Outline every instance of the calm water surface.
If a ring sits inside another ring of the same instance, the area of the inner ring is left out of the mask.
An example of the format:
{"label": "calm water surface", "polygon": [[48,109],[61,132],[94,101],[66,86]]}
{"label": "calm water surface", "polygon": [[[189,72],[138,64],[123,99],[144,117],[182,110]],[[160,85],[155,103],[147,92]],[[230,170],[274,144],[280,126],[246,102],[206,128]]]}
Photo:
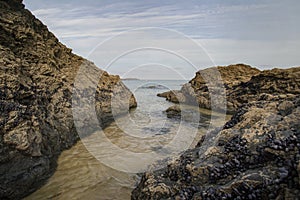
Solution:
{"label": "calm water surface", "polygon": [[[89,136],[85,142],[80,141],[70,149],[63,152],[58,160],[58,166],[57,170],[44,186],[37,191],[26,198],[28,199],[119,199],[121,200],[130,199],[130,193],[139,179],[136,174],[116,170],[102,163],[98,160],[87,150],[86,146],[90,143],[94,143],[97,133],[92,134],[94,135]],[[173,89],[178,89],[187,81],[156,81],[134,80],[123,81],[134,94],[138,103],[138,107],[130,113],[130,115],[119,119],[107,127],[104,132],[110,142],[123,149],[135,152],[149,152],[168,144],[177,133],[179,129],[183,132],[186,139],[196,127],[189,123],[180,123],[180,120],[168,119],[162,111],[175,104],[166,101],[164,98],[158,98],[155,94]],[[113,158],[117,157],[120,162],[126,163],[126,156],[114,155],[114,151],[108,146],[99,142],[96,154]],[[195,137],[193,136],[194,141],[193,146],[206,131],[206,129],[200,126]],[[142,168],[142,162],[131,162],[130,165],[137,169]],[[127,123],[129,118],[132,123]],[[202,109],[202,112],[209,112]]]}

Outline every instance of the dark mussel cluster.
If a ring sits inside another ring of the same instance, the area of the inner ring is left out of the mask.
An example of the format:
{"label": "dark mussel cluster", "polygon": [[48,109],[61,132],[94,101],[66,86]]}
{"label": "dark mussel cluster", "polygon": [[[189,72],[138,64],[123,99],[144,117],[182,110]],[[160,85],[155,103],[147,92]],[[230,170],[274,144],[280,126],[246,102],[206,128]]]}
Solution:
{"label": "dark mussel cluster", "polygon": [[[300,140],[299,133],[295,132],[292,134],[280,139],[277,139],[274,132],[267,135],[265,142],[259,143],[255,152],[251,152],[247,147],[247,141],[239,135],[234,137],[230,142],[224,145],[224,153],[228,155],[229,153],[231,160],[223,159],[222,163],[210,168],[209,169],[209,179],[211,184],[219,183],[224,179],[239,177],[238,181],[243,174],[247,174],[247,171],[257,172],[262,169],[266,174],[257,178],[255,186],[246,183],[246,181],[237,183],[237,185],[231,187],[226,193],[222,187],[210,187],[200,192],[201,199],[274,199],[281,195],[282,191],[286,189],[290,189],[299,193],[300,191],[297,169],[297,166],[300,159],[299,150]],[[275,152],[271,153],[267,150],[272,148]],[[275,153],[277,151],[282,151],[285,153]]]}
{"label": "dark mussel cluster", "polygon": [[[292,191],[300,192],[297,168],[298,161],[300,160],[299,155],[300,138],[297,130],[295,133],[279,139],[275,137],[275,132],[269,132],[263,142],[258,143],[255,151],[250,151],[248,141],[239,135],[234,136],[227,144],[218,144],[224,147],[224,153],[219,157],[219,161],[212,167],[208,167],[208,184],[200,181],[198,185],[190,180],[194,178],[184,167],[192,161],[188,156],[184,157],[184,164],[182,163],[175,169],[169,170],[168,176],[173,182],[179,180],[186,185],[179,190],[176,196],[182,199],[210,199],[274,199],[283,195],[285,189],[289,189]],[[284,151],[286,154],[276,153],[276,151]],[[272,148],[275,152],[271,153],[267,150]]]}

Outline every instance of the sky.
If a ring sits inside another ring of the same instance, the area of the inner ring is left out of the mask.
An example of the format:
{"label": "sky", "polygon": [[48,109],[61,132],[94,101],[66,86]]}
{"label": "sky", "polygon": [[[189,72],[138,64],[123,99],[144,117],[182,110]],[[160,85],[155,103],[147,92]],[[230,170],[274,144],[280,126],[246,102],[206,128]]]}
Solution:
{"label": "sky", "polygon": [[75,53],[91,60],[99,67],[113,74],[118,74],[122,77],[133,77],[143,79],[191,79],[197,70],[217,65],[222,66],[238,63],[244,63],[262,69],[269,69],[274,67],[285,68],[295,66],[300,66],[300,16],[299,12],[300,6],[300,1],[296,0],[225,0],[133,0],[129,1],[123,0],[72,0],[67,1],[57,0],[24,0],[24,5],[52,31],[60,41],[72,49]]}

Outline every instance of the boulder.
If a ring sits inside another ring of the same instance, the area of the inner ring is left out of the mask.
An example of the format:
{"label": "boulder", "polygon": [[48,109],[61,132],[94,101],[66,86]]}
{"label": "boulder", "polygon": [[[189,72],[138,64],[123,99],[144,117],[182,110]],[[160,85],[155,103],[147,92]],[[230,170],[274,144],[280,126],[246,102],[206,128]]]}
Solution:
{"label": "boulder", "polygon": [[175,103],[181,103],[186,101],[186,97],[185,96],[182,92],[177,90],[172,90],[174,91],[169,91],[157,94],[158,97],[163,97],[167,99],[165,100]]}

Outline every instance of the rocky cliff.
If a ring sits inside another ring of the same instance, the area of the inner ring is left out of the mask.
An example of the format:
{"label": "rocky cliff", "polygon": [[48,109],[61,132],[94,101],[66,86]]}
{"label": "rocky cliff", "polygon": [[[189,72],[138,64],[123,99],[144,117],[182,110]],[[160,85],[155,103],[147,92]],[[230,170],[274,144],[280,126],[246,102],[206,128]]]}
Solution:
{"label": "rocky cliff", "polygon": [[[119,76],[113,76],[99,69],[92,63],[72,53],[71,49],[61,44],[55,36],[37,19],[25,8],[21,0],[0,0],[0,199],[18,199],[38,188],[44,180],[48,178],[55,169],[57,156],[64,150],[72,146],[79,139],[74,124],[72,114],[72,95],[75,78],[80,66],[92,74],[101,74],[95,94],[88,90],[76,95],[83,98],[95,95],[96,102],[95,106],[99,121],[103,127],[112,120],[111,107],[110,101],[113,95],[118,96],[122,112],[136,106],[135,98],[120,80]],[[81,77],[83,83],[90,80],[89,75]],[[127,98],[129,103],[125,104]]]}
{"label": "rocky cliff", "polygon": [[[257,96],[257,100],[240,107],[230,120],[219,130],[212,131],[206,135],[204,139],[200,141],[196,148],[187,151],[176,160],[168,163],[166,167],[160,170],[143,174],[140,182],[136,188],[132,193],[132,199],[197,199],[201,200],[208,199],[292,199],[299,199],[300,193],[300,101],[300,95],[289,94],[283,95],[273,95],[264,93]],[[273,79],[275,74],[281,74],[282,70],[272,70],[272,76],[267,77],[263,76],[270,84],[279,79]],[[284,71],[292,78],[295,71],[294,69]],[[291,83],[285,75],[286,82],[281,81],[283,85]],[[297,74],[300,71],[298,67]]]}
{"label": "rocky cliff", "polygon": [[[260,71],[248,65],[240,64],[235,65],[230,65],[226,67],[214,67],[198,71],[193,79],[183,86],[180,91],[168,91],[157,95],[163,97],[172,102],[177,103],[182,103],[196,105],[202,108],[211,109],[211,104],[214,103],[217,109],[224,110],[226,104],[226,112],[229,114],[233,114],[242,104],[254,101],[256,101],[259,95],[263,93],[270,94],[300,94],[299,76],[300,78],[299,68],[283,69],[276,69]],[[212,85],[207,83],[203,77],[211,74],[215,75],[213,70],[217,69],[222,79],[221,81],[212,81]],[[211,99],[210,93],[219,92],[226,98],[219,98]],[[225,90],[219,90],[215,88],[220,88],[220,83]]]}
{"label": "rocky cliff", "polygon": [[[159,94],[157,96],[164,97],[171,102],[178,103],[184,103],[189,104],[196,105],[203,108],[211,109],[211,101],[215,104],[216,108],[220,110],[224,110],[225,109],[223,105],[227,105],[227,111],[229,113],[233,113],[238,106],[234,104],[227,100],[227,104],[226,103],[226,95],[229,96],[229,92],[239,85],[248,81],[254,76],[260,73],[259,70],[248,65],[240,64],[230,65],[225,67],[219,66],[206,69],[198,71],[193,79],[188,83],[183,85],[180,91],[171,91]],[[220,98],[212,99],[210,94],[214,92],[224,96],[225,98]],[[216,70],[218,72],[222,80],[217,80],[218,74],[216,74]],[[225,89],[220,91],[221,86]]]}

